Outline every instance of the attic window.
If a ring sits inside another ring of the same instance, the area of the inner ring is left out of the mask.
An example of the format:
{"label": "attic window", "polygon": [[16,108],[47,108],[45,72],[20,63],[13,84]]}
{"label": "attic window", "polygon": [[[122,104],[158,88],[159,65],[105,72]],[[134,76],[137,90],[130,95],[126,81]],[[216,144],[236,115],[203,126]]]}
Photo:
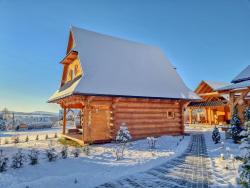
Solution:
{"label": "attic window", "polygon": [[74,70],[75,74],[76,75],[77,75],[79,71],[79,69],[78,65],[75,65],[74,69],[75,67],[75,72]]}
{"label": "attic window", "polygon": [[167,114],[167,118],[170,119],[174,119],[175,117],[175,113],[172,111],[168,111]]}
{"label": "attic window", "polygon": [[74,76],[73,74],[73,70],[71,68],[69,71],[69,80],[72,80]]}
{"label": "attic window", "polygon": [[70,70],[72,71],[72,79],[76,78],[75,77],[75,70],[74,69]]}

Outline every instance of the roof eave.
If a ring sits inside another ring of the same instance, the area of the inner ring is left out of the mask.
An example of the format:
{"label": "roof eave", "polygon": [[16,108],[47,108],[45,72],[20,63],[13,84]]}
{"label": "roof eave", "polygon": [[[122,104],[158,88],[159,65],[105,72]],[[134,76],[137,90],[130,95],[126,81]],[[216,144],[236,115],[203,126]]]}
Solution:
{"label": "roof eave", "polygon": [[49,103],[56,103],[57,101],[65,98],[68,97],[75,95],[88,96],[99,96],[112,97],[116,97],[133,98],[142,98],[157,99],[161,99],[176,100],[193,101],[200,101],[201,99],[182,98],[163,97],[159,97],[145,96],[140,96],[124,95],[107,94],[101,94],[89,93],[85,93],[76,92],[69,94],[52,99],[47,101]]}
{"label": "roof eave", "polygon": [[235,83],[234,84],[246,81],[250,80],[250,77],[248,77],[246,78],[233,80],[232,79],[231,83]]}

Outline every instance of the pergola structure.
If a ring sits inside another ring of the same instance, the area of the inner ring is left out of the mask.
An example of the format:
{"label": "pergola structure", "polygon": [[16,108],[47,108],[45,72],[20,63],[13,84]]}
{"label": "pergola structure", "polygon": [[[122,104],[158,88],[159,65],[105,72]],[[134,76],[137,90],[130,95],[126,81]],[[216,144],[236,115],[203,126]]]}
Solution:
{"label": "pergola structure", "polygon": [[222,94],[215,90],[220,87],[229,85],[229,83],[217,82],[207,81],[203,80],[197,87],[195,90],[196,94],[201,97],[201,101],[192,102],[188,105],[189,117],[189,124],[197,123],[202,124],[214,125],[215,124],[223,124],[228,122],[229,120],[230,112],[229,108],[228,101],[229,98],[227,94]]}
{"label": "pergola structure", "polygon": [[223,87],[217,89],[218,93],[223,94],[228,94],[229,96],[229,101],[230,111],[233,112],[233,109],[236,108],[238,109],[238,114],[243,123],[244,121],[244,110],[247,109],[245,108],[250,106],[250,94],[249,96],[250,88],[250,65],[249,65],[239,74],[232,80],[232,84],[227,86]]}

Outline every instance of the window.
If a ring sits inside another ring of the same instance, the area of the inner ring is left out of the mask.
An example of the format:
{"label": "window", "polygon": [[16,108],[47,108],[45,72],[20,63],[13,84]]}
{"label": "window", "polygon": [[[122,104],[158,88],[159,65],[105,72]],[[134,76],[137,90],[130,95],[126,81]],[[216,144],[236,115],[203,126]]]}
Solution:
{"label": "window", "polygon": [[175,117],[175,113],[172,111],[168,111],[167,114],[167,118],[170,119],[174,119]]}
{"label": "window", "polygon": [[73,70],[71,68],[69,71],[69,80],[72,80],[73,78]]}
{"label": "window", "polygon": [[78,65],[75,65],[75,72],[74,70],[75,74],[76,75],[77,75],[79,70],[78,67]]}
{"label": "window", "polygon": [[74,69],[71,70],[72,74],[72,79],[76,78],[75,77],[75,73]]}

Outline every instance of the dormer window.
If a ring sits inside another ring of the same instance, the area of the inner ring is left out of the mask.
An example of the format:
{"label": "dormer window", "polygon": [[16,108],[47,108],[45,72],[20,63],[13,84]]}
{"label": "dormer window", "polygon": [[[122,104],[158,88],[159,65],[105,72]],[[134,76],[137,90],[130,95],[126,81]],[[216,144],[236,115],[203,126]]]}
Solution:
{"label": "dormer window", "polygon": [[74,69],[75,67],[74,71],[75,75],[78,75],[79,69],[78,65],[75,65]]}
{"label": "dormer window", "polygon": [[71,68],[69,71],[69,80],[72,80],[73,78],[73,70]]}
{"label": "dormer window", "polygon": [[72,79],[76,78],[75,77],[75,70],[74,69],[70,70],[72,71]]}

